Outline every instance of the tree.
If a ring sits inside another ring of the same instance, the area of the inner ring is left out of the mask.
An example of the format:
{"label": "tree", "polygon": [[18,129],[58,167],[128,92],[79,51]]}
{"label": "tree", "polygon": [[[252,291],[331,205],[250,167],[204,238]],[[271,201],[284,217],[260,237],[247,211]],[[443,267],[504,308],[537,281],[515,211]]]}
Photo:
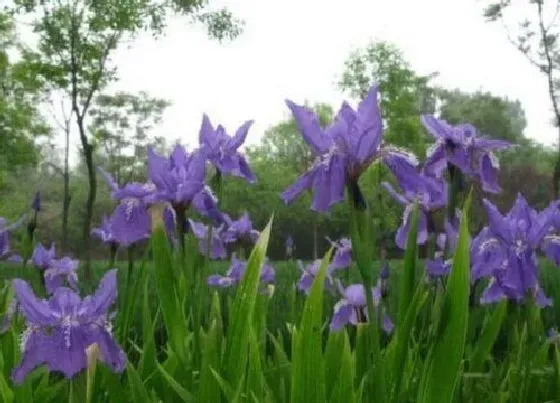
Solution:
{"label": "tree", "polygon": [[124,92],[119,92],[112,95],[101,95],[97,97],[90,113],[92,120],[89,129],[93,136],[95,149],[104,153],[107,160],[106,168],[114,177],[118,184],[134,180],[140,181],[145,174],[145,161],[147,157],[146,149],[149,143],[160,143],[150,135],[150,131],[156,124],[160,123],[166,108],[170,105],[169,101],[151,97],[146,92],[141,92],[137,95]]}
{"label": "tree", "polygon": [[210,36],[220,40],[227,38],[233,38],[241,32],[240,25],[227,10],[211,13],[205,11],[206,0],[177,0],[157,1],[131,0],[126,2],[115,0],[100,1],[86,0],[69,0],[64,2],[57,0],[13,0],[17,11],[29,14],[34,17],[34,30],[37,34],[37,45],[35,51],[25,53],[25,58],[34,63],[36,74],[62,93],[70,101],[80,139],[82,153],[88,173],[88,192],[83,224],[83,250],[87,279],[91,279],[89,246],[90,242],[90,229],[97,189],[94,161],[94,148],[87,127],[87,122],[93,99],[111,82],[117,80],[117,68],[111,61],[111,55],[119,45],[132,40],[137,33],[143,30],[150,30],[156,35],[162,34],[168,18],[177,13],[191,16],[206,24]]}
{"label": "tree", "polygon": [[[558,129],[558,149],[554,172],[552,176],[552,191],[551,198],[555,199],[559,196],[560,184],[560,104],[558,99],[560,88],[560,48],[559,39],[560,29],[556,22],[560,11],[560,0],[552,1],[545,4],[545,0],[532,0],[528,2],[518,2],[514,3],[510,0],[492,0],[485,9],[484,16],[491,22],[501,22],[505,29],[509,40],[537,69],[547,77],[548,92],[554,115],[554,124]],[[520,21],[516,21],[517,28],[511,29],[511,20],[522,13],[525,17]]]}
{"label": "tree", "polygon": [[36,149],[35,140],[39,137],[49,135],[50,131],[37,107],[37,103],[42,89],[40,83],[29,74],[29,65],[23,61],[14,63],[10,58],[9,54],[21,47],[15,35],[13,20],[7,13],[0,12],[0,175],[4,172],[12,171],[32,165],[36,165],[38,161],[38,154]]}

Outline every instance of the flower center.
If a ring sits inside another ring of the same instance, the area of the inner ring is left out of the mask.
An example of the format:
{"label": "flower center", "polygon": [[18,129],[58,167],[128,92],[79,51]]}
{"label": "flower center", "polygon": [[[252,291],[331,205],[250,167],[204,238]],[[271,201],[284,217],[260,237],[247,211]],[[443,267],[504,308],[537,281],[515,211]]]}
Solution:
{"label": "flower center", "polygon": [[125,212],[126,220],[131,222],[132,218],[134,209],[138,207],[140,203],[139,199],[133,198],[127,198],[122,200],[125,206]]}

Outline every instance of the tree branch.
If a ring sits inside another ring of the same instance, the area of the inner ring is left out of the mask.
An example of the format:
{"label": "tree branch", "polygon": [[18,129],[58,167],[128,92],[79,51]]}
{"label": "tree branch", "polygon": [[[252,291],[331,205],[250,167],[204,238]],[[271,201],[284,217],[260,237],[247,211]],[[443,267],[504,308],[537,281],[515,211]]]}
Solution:
{"label": "tree branch", "polygon": [[94,93],[99,89],[99,85],[101,81],[105,67],[110,51],[113,47],[118,37],[118,34],[113,34],[110,38],[99,61],[99,69],[93,81],[82,108],[81,114],[81,118],[84,117],[88,110]]}
{"label": "tree branch", "polygon": [[[544,25],[543,12],[542,5],[542,1],[536,1],[538,13],[539,25],[544,51],[545,57],[547,62],[546,75],[547,73],[549,95],[551,99],[556,119],[556,123],[557,127],[560,127],[560,110],[555,94],[554,90],[553,69],[553,63],[552,59],[551,52],[548,40],[548,32]],[[559,151],[560,149],[560,142],[559,144]],[[559,137],[560,139],[560,132]]]}

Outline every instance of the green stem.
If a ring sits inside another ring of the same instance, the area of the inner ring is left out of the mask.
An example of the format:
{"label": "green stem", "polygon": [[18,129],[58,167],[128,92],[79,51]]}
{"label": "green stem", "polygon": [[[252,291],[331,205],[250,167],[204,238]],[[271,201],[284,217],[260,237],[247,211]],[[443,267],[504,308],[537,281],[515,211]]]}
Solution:
{"label": "green stem", "polygon": [[185,229],[186,213],[186,206],[175,206],[176,220],[176,230],[178,239],[179,249],[182,257],[186,256],[185,255],[185,241],[186,233]]}
{"label": "green stem", "polygon": [[460,195],[463,187],[464,177],[460,169],[453,165],[448,163],[447,169],[449,174],[449,180],[450,184],[448,187],[448,197],[447,214],[447,218],[451,223],[454,218],[456,209],[460,207]]}
{"label": "green stem", "polygon": [[368,317],[368,325],[370,329],[367,345],[368,355],[371,359],[370,363],[372,370],[368,379],[368,393],[374,393],[375,401],[382,402],[387,399],[385,371],[382,367],[382,359],[380,345],[379,318],[376,313],[372,295],[373,281],[373,252],[375,248],[373,244],[372,221],[365,199],[356,180],[347,185],[349,199],[350,219],[350,228],[352,243],[352,252],[357,264],[365,291]]}
{"label": "green stem", "polygon": [[117,251],[118,249],[118,245],[116,242],[112,242],[110,245],[109,268],[108,266],[108,269],[111,269],[115,267],[115,263]]}
{"label": "green stem", "polygon": [[134,265],[134,245],[130,245],[127,249],[127,290],[129,291],[130,284],[131,284]]}

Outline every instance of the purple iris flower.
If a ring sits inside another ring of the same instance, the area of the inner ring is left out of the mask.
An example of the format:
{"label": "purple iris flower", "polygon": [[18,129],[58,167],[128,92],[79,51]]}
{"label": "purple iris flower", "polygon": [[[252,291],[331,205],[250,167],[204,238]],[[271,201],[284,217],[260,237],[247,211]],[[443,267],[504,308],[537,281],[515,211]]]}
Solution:
{"label": "purple iris flower", "polygon": [[109,219],[110,227],[110,231],[115,241],[122,246],[127,247],[135,243],[150,237],[151,229],[151,217],[147,209],[147,201],[154,197],[154,187],[150,184],[145,184],[133,182],[120,187],[108,173],[99,168],[97,172],[100,172],[111,189],[111,194],[113,198],[119,201],[119,203],[112,214]]}
{"label": "purple iris flower", "polygon": [[[359,323],[365,323],[368,319],[365,289],[362,284],[353,284],[340,291],[342,295],[342,299],[336,303],[330,326],[331,331],[337,331],[347,324],[357,325]],[[391,333],[394,327],[394,325],[389,317],[383,308],[382,326],[385,333]],[[374,306],[378,311],[381,301],[381,290],[376,286],[371,291],[373,296]]]}
{"label": "purple iris flower", "polygon": [[[546,297],[538,281],[538,261],[536,251],[539,247],[547,252],[546,244],[544,241],[551,228],[558,203],[554,203],[546,209],[539,213],[531,208],[523,197],[519,194],[513,207],[507,215],[502,216],[496,207],[486,199],[484,203],[489,221],[484,247],[480,246],[479,251],[489,253],[491,257],[485,256],[488,260],[485,265],[487,270],[491,270],[491,280],[481,299],[481,303],[491,303],[505,298],[518,301],[522,301],[528,293],[532,294],[537,304],[542,307],[551,305],[552,301]],[[487,271],[483,273],[475,271],[475,275],[489,275]],[[476,261],[472,267],[476,267]]]}
{"label": "purple iris flower", "polygon": [[457,167],[466,175],[479,177],[485,192],[498,193],[500,189],[497,175],[499,163],[493,151],[505,150],[511,146],[509,142],[484,138],[478,135],[475,127],[469,124],[450,125],[445,120],[441,120],[429,115],[423,115],[421,119],[423,124],[429,133],[436,139],[436,143],[428,150],[424,168],[428,174],[441,177],[448,163]]}
{"label": "purple iris flower", "polygon": [[223,241],[227,243],[232,243],[238,241],[238,240],[246,242],[253,243],[257,240],[260,232],[254,229],[248,212],[246,212],[237,220],[233,220],[226,214],[223,215],[227,228],[223,233]]}
{"label": "purple iris flower", "polygon": [[406,176],[399,169],[392,171],[397,173],[397,177],[403,193],[398,193],[391,184],[384,182],[382,184],[392,197],[399,203],[405,206],[403,221],[396,234],[395,242],[399,248],[405,249],[411,224],[412,214],[415,203],[418,203],[417,240],[417,244],[423,244],[427,241],[428,235],[428,223],[427,214],[446,205],[447,201],[447,190],[445,182],[427,176],[422,172],[418,173],[411,170]]}
{"label": "purple iris flower", "polygon": [[111,223],[107,216],[103,215],[102,220],[101,226],[97,228],[93,228],[91,231],[91,234],[97,237],[104,243],[108,244],[117,243],[116,239],[112,232]]}
{"label": "purple iris flower", "polygon": [[184,147],[177,144],[168,159],[159,155],[150,147],[148,149],[148,174],[151,181],[154,185],[156,189],[154,196],[154,200],[170,202],[175,210],[186,210],[192,203],[197,209],[202,208],[201,214],[208,213],[208,211],[216,208],[216,199],[211,193],[208,187],[204,185],[205,175],[205,156],[200,152],[187,153]]}
{"label": "purple iris flower", "polygon": [[255,182],[256,178],[249,166],[244,155],[238,151],[239,147],[244,143],[249,129],[254,122],[251,120],[247,121],[238,128],[234,136],[229,136],[223,126],[219,125],[214,129],[208,116],[204,113],[199,135],[200,151],[205,158],[209,161],[224,175],[231,175],[243,178],[250,183]]}
{"label": "purple iris flower", "polygon": [[[224,288],[236,285],[240,282],[244,275],[246,270],[247,262],[242,260],[238,260],[235,256],[232,256],[231,263],[229,268],[225,276],[219,275],[210,275],[207,280],[208,285],[215,287]],[[274,268],[265,262],[261,270],[260,279],[261,284],[270,284],[274,282],[275,278],[275,272]]]}
{"label": "purple iris flower", "polygon": [[45,283],[45,287],[48,294],[52,294],[55,293],[56,289],[63,286],[65,279],[71,289],[78,290],[77,279],[78,281],[77,270],[79,265],[79,261],[66,257],[59,259],[54,259],[50,261],[49,266],[44,272]]}
{"label": "purple iris flower", "polygon": [[[212,228],[211,252],[210,257],[212,259],[225,259],[227,256],[227,252],[223,238],[223,226]],[[207,253],[208,245],[209,227],[200,222],[196,222],[190,219],[188,221],[191,229],[199,244],[199,250],[201,254],[206,255]]]}
{"label": "purple iris flower", "polygon": [[[297,261],[298,268],[303,272],[297,284],[297,288],[302,291],[307,295],[308,295],[312,285],[318,273],[322,260],[318,259],[313,262],[305,267],[304,266],[301,260]],[[332,266],[329,266],[327,274],[325,278],[325,287],[330,290],[334,290],[334,281],[331,275],[333,270]]]}
{"label": "purple iris flower", "polygon": [[[452,253],[455,251],[458,237],[458,230],[460,219],[460,212],[458,209],[451,221],[446,217],[444,221],[444,232],[437,235],[436,240],[436,244],[439,250],[435,252],[434,259],[426,260],[425,267],[426,273],[430,279],[433,279],[448,275],[451,269],[453,259],[445,259],[446,250]],[[476,244],[478,238],[474,238],[472,246]],[[471,262],[475,261],[472,252],[471,254]]]}
{"label": "purple iris flower", "polygon": [[381,147],[382,139],[382,121],[378,103],[378,86],[373,86],[364,100],[359,103],[356,111],[347,102],[343,103],[332,125],[325,129],[321,128],[317,117],[310,109],[287,100],[287,105],[291,110],[299,130],[315,156],[316,160],[310,170],[298,178],[296,182],[286,189],[281,195],[282,199],[287,203],[291,202],[309,188],[313,190],[313,200],[311,208],[316,211],[326,212],[335,204],[341,202],[344,198],[345,185],[358,179],[362,172],[376,159],[392,156],[400,161],[404,165],[414,166],[418,163],[412,155],[399,151],[394,151]]}
{"label": "purple iris flower", "polygon": [[87,367],[86,349],[96,343],[101,353],[102,359],[114,372],[124,371],[126,359],[124,352],[115,342],[111,333],[108,310],[115,301],[117,293],[117,283],[116,270],[111,270],[104,275],[95,294],[83,299],[71,289],[63,287],[58,288],[48,300],[38,299],[27,282],[19,279],[13,280],[13,286],[20,309],[26,320],[27,327],[23,334],[21,346],[23,353],[22,359],[12,374],[13,381],[19,385],[31,371],[40,365],[46,365],[49,370],[63,373],[67,378],[71,378]]}
{"label": "purple iris flower", "polygon": [[444,251],[436,251],[435,254],[434,259],[430,260],[426,260],[425,265],[425,270],[427,275],[431,278],[437,278],[445,276],[449,274],[452,266],[452,259],[444,259]]}
{"label": "purple iris flower", "polygon": [[352,247],[351,240],[347,238],[342,238],[337,241],[332,241],[328,238],[326,239],[330,242],[334,249],[333,258],[330,267],[333,270],[348,268],[352,263]]}
{"label": "purple iris flower", "polygon": [[11,225],[7,225],[7,220],[0,216],[0,260],[5,260],[17,263],[24,261],[19,255],[13,253],[11,249],[11,245],[9,235],[10,231],[19,227],[23,222],[25,217],[23,217],[19,220]]}
{"label": "purple iris flower", "polygon": [[45,248],[40,242],[35,247],[31,259],[34,265],[43,270],[47,270],[50,266],[55,257],[55,247],[53,242],[49,249]]}

